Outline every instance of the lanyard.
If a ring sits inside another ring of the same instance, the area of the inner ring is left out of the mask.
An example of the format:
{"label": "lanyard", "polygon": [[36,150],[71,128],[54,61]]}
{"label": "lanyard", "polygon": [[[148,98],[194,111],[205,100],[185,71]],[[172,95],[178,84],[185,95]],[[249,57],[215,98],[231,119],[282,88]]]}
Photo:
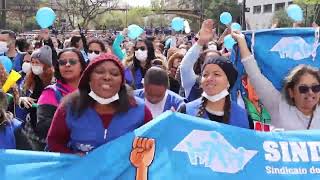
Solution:
{"label": "lanyard", "polygon": [[309,121],[307,128],[307,130],[309,130],[313,119],[313,112],[312,114]]}

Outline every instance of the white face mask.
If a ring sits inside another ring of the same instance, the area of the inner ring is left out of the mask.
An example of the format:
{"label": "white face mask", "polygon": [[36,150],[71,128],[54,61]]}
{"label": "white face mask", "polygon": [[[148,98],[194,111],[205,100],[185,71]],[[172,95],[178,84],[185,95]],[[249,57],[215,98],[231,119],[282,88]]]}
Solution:
{"label": "white face mask", "polygon": [[224,98],[228,95],[229,95],[228,89],[225,89],[223,90],[219,93],[215,95],[211,96],[210,96],[205,92],[201,93],[203,94],[201,95],[207,99],[212,102],[216,102]]}
{"label": "white face mask", "polygon": [[103,98],[99,96],[91,90],[91,91],[88,95],[92,98],[97,102],[100,104],[105,105],[109,104],[119,99],[119,97],[118,93],[113,96],[109,98]]}
{"label": "white face mask", "polygon": [[101,54],[95,54],[93,51],[92,53],[88,53],[88,58],[90,61],[94,59],[100,55]]}
{"label": "white face mask", "polygon": [[26,73],[30,72],[31,68],[31,63],[25,62],[22,64],[22,70],[25,74]]}
{"label": "white face mask", "polygon": [[36,75],[39,75],[43,73],[43,67],[38,65],[34,65],[36,66],[31,66],[31,68],[32,72]]}
{"label": "white face mask", "polygon": [[212,44],[208,46],[208,49],[217,51],[217,46],[213,44]]}
{"label": "white face mask", "polygon": [[145,62],[147,59],[148,55],[148,51],[146,50],[143,51],[139,49],[140,50],[135,51],[135,56],[137,59],[138,60],[141,62]]}
{"label": "white face mask", "polygon": [[10,49],[6,46],[8,46],[7,42],[1,41],[0,42],[0,53],[5,53]]}

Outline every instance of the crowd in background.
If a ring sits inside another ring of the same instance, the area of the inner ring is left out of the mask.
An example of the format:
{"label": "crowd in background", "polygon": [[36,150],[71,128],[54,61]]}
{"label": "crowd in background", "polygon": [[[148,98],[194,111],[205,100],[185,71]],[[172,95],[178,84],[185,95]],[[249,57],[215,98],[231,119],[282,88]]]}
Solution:
{"label": "crowd in background", "polygon": [[[118,32],[96,34],[75,30],[67,36],[52,33],[47,29],[40,30],[36,36],[26,35],[19,35],[9,30],[0,31],[0,52],[12,60],[13,69],[23,76],[7,93],[0,92],[0,148],[18,149],[72,153],[83,155],[100,146],[142,126],[168,110],[202,118],[203,121],[213,121],[243,128],[269,132],[274,129],[295,130],[320,129],[320,110],[318,106],[320,95],[320,77],[318,68],[305,65],[300,65],[291,70],[284,82],[283,92],[279,92],[261,72],[254,57],[249,50],[244,35],[237,31],[232,31],[228,27],[219,37],[215,32],[215,24],[211,19],[204,21],[199,33],[163,33],[147,31],[135,40],[128,39],[128,29]],[[230,33],[238,44],[246,75],[241,78],[246,95],[233,100],[230,95],[238,76],[238,71],[230,59],[231,51],[224,47],[223,38]],[[0,86],[4,84],[9,74],[0,63]],[[244,105],[238,102],[241,98]]]}

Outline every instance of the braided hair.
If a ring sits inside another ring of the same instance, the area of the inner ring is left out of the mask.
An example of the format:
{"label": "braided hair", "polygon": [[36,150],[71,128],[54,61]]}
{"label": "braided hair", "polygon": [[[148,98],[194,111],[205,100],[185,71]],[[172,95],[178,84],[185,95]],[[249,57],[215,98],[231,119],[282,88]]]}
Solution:
{"label": "braided hair", "polygon": [[[230,112],[231,106],[231,102],[229,94],[227,97],[226,95],[224,107],[223,123],[228,124],[229,122]],[[203,117],[206,112],[205,106],[206,108],[207,102],[208,100],[204,97],[202,97],[201,103],[198,111],[196,117]]]}

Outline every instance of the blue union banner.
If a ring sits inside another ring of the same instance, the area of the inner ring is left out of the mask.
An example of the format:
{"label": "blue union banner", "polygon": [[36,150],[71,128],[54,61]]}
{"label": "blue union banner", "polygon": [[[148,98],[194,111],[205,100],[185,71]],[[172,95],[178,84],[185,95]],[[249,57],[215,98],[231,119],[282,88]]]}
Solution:
{"label": "blue union banner", "polygon": [[10,150],[1,150],[0,155],[0,161],[1,179],[111,179],[147,179],[151,180],[166,179],[184,180],[203,179],[216,179],[241,180],[246,179],[277,180],[287,179],[291,180],[300,179],[319,179],[320,173],[320,131],[312,131],[276,132],[267,133],[238,128],[178,113],[167,112],[134,132],[125,135],[97,149],[83,157],[72,155],[53,153]]}

